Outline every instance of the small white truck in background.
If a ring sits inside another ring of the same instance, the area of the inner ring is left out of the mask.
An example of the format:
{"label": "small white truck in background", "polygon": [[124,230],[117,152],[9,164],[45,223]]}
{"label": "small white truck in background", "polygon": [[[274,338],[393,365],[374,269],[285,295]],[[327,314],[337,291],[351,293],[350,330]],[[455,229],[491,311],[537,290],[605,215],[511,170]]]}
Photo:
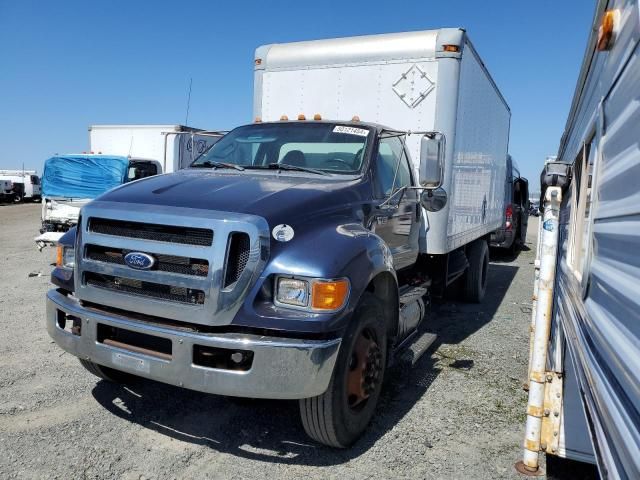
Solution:
{"label": "small white truck in background", "polygon": [[36,201],[40,201],[41,197],[40,184],[40,179],[37,175],[35,170],[20,170],[0,170],[0,180],[6,180],[12,182],[13,188],[13,198],[16,204],[25,200]]}

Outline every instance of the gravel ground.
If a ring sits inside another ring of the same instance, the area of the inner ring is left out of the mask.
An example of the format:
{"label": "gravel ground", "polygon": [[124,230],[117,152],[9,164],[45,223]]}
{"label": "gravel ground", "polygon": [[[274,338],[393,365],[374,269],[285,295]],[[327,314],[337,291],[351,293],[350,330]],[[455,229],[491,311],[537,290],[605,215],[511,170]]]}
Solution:
{"label": "gravel ground", "polygon": [[521,457],[526,396],[521,387],[526,374],[536,219],[531,219],[528,248],[513,259],[500,255],[491,261],[488,296],[482,306],[456,303],[434,305],[426,329],[438,336],[434,344],[410,371],[397,367],[390,373],[376,417],[364,437],[352,449],[339,451],[321,447],[308,440],[302,430],[295,401],[239,401],[175,388],[148,380],[126,388],[101,381],[84,370],[73,356],[64,353],[49,339],[44,326],[44,300],[54,251],[38,252],[33,243],[39,224],[39,204],[0,205],[2,275],[0,275],[0,478],[121,478],[125,479],[218,478],[518,478],[512,465]]}

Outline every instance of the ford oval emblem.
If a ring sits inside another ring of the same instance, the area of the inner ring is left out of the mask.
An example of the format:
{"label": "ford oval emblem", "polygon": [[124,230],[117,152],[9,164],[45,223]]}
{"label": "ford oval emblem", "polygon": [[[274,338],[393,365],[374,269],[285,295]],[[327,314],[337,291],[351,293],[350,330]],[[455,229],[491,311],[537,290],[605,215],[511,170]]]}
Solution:
{"label": "ford oval emblem", "polygon": [[132,268],[140,270],[147,270],[152,268],[156,264],[156,259],[152,256],[148,254],[140,252],[130,252],[124,256],[124,261],[126,265]]}

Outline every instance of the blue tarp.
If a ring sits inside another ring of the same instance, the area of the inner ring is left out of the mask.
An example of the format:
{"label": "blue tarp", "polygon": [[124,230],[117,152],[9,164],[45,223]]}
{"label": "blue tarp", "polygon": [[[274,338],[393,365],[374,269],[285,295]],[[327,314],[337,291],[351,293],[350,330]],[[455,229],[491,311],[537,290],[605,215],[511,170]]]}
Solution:
{"label": "blue tarp", "polygon": [[113,188],[124,183],[126,179],[129,162],[126,157],[105,155],[65,155],[63,156],[55,156],[46,160],[41,183],[42,195],[46,197],[58,197],[84,199],[92,199]]}

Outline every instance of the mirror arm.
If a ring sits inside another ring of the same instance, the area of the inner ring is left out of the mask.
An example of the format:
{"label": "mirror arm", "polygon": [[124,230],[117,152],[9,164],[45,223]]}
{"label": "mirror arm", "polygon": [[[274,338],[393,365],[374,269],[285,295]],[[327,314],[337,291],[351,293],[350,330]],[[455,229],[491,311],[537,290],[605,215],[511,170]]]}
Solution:
{"label": "mirror arm", "polygon": [[[392,199],[396,196],[401,192],[403,192],[407,189],[415,189],[419,187],[411,187],[403,186],[394,191],[387,199],[377,206],[378,210],[388,205]],[[397,208],[397,206],[394,207]]]}

